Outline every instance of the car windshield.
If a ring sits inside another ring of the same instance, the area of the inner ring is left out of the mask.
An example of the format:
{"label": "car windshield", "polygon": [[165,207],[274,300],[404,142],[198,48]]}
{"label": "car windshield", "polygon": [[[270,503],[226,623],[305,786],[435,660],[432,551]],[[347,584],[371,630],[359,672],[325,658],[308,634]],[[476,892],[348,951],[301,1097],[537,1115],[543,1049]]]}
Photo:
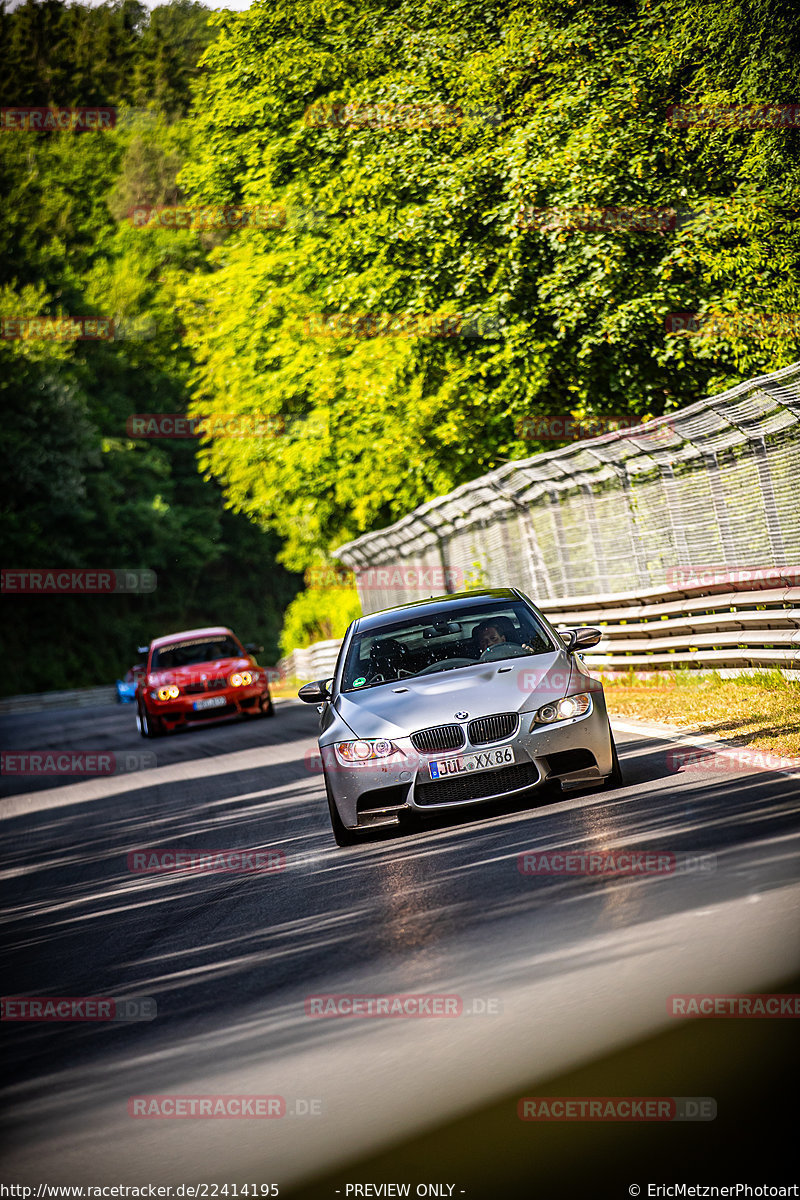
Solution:
{"label": "car windshield", "polygon": [[523,601],[512,601],[497,604],[454,606],[435,618],[418,616],[392,622],[388,617],[385,625],[354,637],[348,651],[341,686],[342,691],[358,690],[383,683],[465,667],[494,660],[548,653],[555,649],[554,642],[542,623]]}
{"label": "car windshield", "polygon": [[243,649],[233,637],[221,635],[216,637],[184,641],[162,646],[154,650],[151,669],[171,669],[218,659],[243,656]]}

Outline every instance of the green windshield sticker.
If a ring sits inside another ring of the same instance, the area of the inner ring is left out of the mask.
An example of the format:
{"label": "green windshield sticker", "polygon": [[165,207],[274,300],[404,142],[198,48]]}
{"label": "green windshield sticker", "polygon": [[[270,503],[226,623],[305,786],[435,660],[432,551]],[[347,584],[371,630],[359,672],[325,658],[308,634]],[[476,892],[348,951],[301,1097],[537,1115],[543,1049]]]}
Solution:
{"label": "green windshield sticker", "polygon": [[353,681],[353,687],[358,687],[363,686],[366,682],[366,677],[359,677]]}

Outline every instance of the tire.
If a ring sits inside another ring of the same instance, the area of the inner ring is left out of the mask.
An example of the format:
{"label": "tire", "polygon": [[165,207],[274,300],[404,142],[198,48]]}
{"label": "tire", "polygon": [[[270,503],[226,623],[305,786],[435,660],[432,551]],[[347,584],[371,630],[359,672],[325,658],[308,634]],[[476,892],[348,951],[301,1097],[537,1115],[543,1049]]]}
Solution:
{"label": "tire", "polygon": [[274,717],[275,711],[271,695],[265,706],[261,697],[257,707],[253,710],[249,711],[246,715],[248,719],[260,719]]}
{"label": "tire", "polygon": [[613,736],[609,726],[609,734],[611,743],[612,755],[612,772],[605,780],[604,785],[604,789],[611,790],[624,786],[624,778],[617,750]]}
{"label": "tire", "polygon": [[141,737],[150,739],[163,736],[164,730],[160,723],[156,719],[149,716],[145,707],[141,706],[137,706],[137,727]]}
{"label": "tire", "polygon": [[332,833],[337,846],[342,847],[357,845],[359,841],[359,835],[345,827],[340,817],[335,804],[331,797],[326,777],[326,790]]}

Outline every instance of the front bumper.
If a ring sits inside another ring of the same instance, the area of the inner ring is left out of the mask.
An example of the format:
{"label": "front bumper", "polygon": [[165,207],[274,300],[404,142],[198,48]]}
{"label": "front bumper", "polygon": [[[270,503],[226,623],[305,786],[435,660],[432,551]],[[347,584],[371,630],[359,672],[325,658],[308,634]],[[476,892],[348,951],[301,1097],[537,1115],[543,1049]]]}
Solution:
{"label": "front bumper", "polygon": [[[166,730],[172,731],[181,727],[198,724],[206,724],[235,718],[257,712],[260,706],[269,701],[269,689],[257,684],[244,687],[219,689],[205,694],[187,696],[181,695],[177,699],[161,702],[145,698],[144,703],[149,716],[161,722]],[[214,705],[195,708],[195,704],[210,699],[216,700]]]}
{"label": "front bumper", "polygon": [[[328,791],[344,825],[351,829],[395,824],[402,811],[428,812],[483,803],[520,794],[551,780],[560,782],[563,790],[599,783],[612,772],[612,748],[603,693],[593,693],[591,711],[581,717],[548,725],[533,726],[534,712],[522,713],[516,733],[489,745],[472,746],[468,741],[459,751],[424,754],[415,750],[409,738],[393,739],[399,752],[386,759],[344,766],[339,762],[332,745],[320,747]],[[505,747],[514,748],[514,764],[431,781],[428,761],[484,753]]]}

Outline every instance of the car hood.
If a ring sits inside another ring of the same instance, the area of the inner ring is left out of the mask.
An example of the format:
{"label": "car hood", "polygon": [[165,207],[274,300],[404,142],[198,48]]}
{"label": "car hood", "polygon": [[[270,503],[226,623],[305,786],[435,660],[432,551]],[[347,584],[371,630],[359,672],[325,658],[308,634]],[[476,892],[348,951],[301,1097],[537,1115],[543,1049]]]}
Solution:
{"label": "car hood", "polygon": [[210,679],[226,676],[236,670],[255,670],[250,660],[239,656],[190,665],[151,672],[147,677],[149,685],[157,687],[174,683],[179,686],[201,681],[203,677]]}
{"label": "car hood", "polygon": [[380,685],[363,691],[340,694],[335,703],[336,712],[358,737],[398,738],[430,726],[453,723],[457,712],[467,712],[472,719],[497,713],[533,711],[548,701],[562,697],[566,694],[573,672],[571,660],[565,653],[554,653],[503,660]]}

